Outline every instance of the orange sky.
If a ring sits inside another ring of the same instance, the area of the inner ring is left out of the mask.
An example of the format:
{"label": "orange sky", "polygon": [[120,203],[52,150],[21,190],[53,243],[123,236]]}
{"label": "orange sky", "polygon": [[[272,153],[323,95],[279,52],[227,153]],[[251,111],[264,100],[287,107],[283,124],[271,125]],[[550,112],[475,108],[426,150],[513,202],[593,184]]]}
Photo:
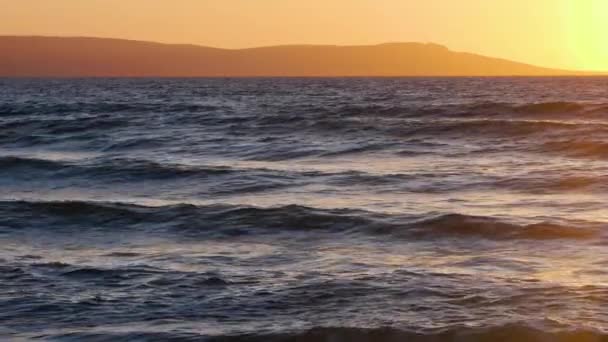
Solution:
{"label": "orange sky", "polygon": [[608,70],[608,0],[319,0],[0,0],[0,34],[114,37],[176,43],[186,43],[233,48],[283,44],[370,44],[398,41],[431,41],[446,45],[453,50],[473,52],[546,66],[575,69]]}

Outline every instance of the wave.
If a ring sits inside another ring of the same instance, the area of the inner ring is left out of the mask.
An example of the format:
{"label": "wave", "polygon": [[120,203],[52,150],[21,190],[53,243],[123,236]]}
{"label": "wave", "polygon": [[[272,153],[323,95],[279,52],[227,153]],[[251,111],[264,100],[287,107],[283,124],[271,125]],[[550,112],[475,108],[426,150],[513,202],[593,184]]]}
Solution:
{"label": "wave", "polygon": [[[560,101],[551,101],[547,102],[535,102],[526,104],[502,102],[486,102],[476,103],[432,105],[433,104],[419,105],[413,104],[409,105],[381,103],[373,104],[351,104],[303,107],[299,108],[291,108],[278,114],[291,114],[295,112],[294,119],[302,119],[308,117],[331,118],[397,118],[439,116],[455,117],[464,116],[487,116],[491,117],[498,116],[529,117],[560,117],[567,116],[596,117],[600,118],[608,115],[608,103],[595,103]],[[282,115],[265,118],[271,122],[281,122],[277,119]]]}
{"label": "wave", "polygon": [[[187,151],[192,145],[201,146],[203,142],[215,147],[217,143],[206,139],[221,139],[225,142],[234,142],[244,137],[258,140],[238,151],[227,148],[227,153],[243,154],[245,158],[260,160],[285,160],[311,156],[330,157],[346,154],[383,151],[398,147],[410,148],[403,138],[410,136],[471,138],[492,136],[503,138],[534,137],[555,134],[575,137],[584,134],[608,133],[608,125],[604,122],[608,115],[608,104],[589,104],[573,102],[548,102],[531,104],[487,103],[432,106],[412,105],[359,105],[347,104],[327,108],[321,106],[296,110],[243,113],[237,109],[205,104],[147,103],[100,103],[53,105],[23,109],[28,115],[12,115],[21,111],[4,108],[5,115],[0,123],[0,143],[10,146],[27,147],[56,144],[72,149],[77,148],[107,152],[118,152],[128,150],[179,148]],[[318,144],[307,139],[311,136],[334,137],[341,133],[345,143],[353,146],[346,149]],[[291,136],[298,134],[297,144],[264,143],[260,138],[284,139]],[[182,145],[175,137],[175,131],[185,132],[191,144]]]}
{"label": "wave", "polygon": [[589,103],[579,102],[555,101],[553,102],[540,102],[524,104],[504,103],[487,102],[460,106],[446,106],[441,112],[446,114],[453,113],[465,116],[501,116],[505,115],[510,116],[539,117],[551,117],[590,118],[605,118],[608,114],[608,104],[604,103]]}
{"label": "wave", "polygon": [[132,127],[135,124],[125,118],[116,118],[85,115],[87,116],[78,116],[71,118],[54,118],[50,119],[28,118],[24,120],[0,120],[0,142],[6,145],[10,145],[22,147],[30,147],[40,145],[47,145],[61,143],[72,143],[85,142],[89,144],[95,144],[97,140],[101,140],[111,132]]}
{"label": "wave", "polygon": [[197,113],[210,112],[225,108],[226,107],[207,104],[189,103],[144,102],[116,102],[100,101],[98,102],[70,102],[56,103],[34,104],[21,104],[17,103],[0,105],[0,116],[22,116],[35,114],[36,115],[63,115],[76,113],[103,114],[128,113],[148,113],[152,112],[165,113]]}
{"label": "wave", "polygon": [[561,114],[568,113],[570,114],[582,111],[587,108],[584,104],[576,102],[561,102],[542,102],[519,105],[521,104],[495,103],[485,103],[473,105],[471,108],[475,111],[487,111],[491,114],[497,112],[527,114]]}
{"label": "wave", "polygon": [[97,280],[104,279],[104,281],[111,280],[118,280],[131,279],[148,276],[161,272],[151,269],[147,269],[139,267],[108,269],[89,267],[77,268],[73,267],[70,269],[62,272],[60,275],[62,277],[81,280]]}
{"label": "wave", "polygon": [[[513,138],[540,137],[554,135],[575,137],[584,134],[608,134],[608,124],[603,120],[597,118],[577,116],[548,117],[511,115],[468,114],[464,115],[453,112],[439,115],[431,119],[423,115],[392,118],[392,117],[316,117],[283,117],[279,116],[273,117],[273,125],[255,126],[249,132],[257,132],[263,134],[280,134],[291,133],[295,129],[299,132],[307,132],[311,134],[331,134],[342,133],[347,141],[355,141],[360,143],[354,150],[370,151],[385,150],[403,143],[403,137],[416,137],[420,136],[433,138],[450,136],[458,138],[483,137],[487,136]],[[362,136],[371,137],[383,137],[382,144],[370,139],[364,143],[359,140]],[[320,156],[334,154],[330,151]],[[608,118],[608,108],[605,116]]]}
{"label": "wave", "polygon": [[548,193],[569,192],[584,191],[588,192],[603,191],[607,190],[608,186],[601,176],[592,176],[558,175],[551,175],[547,174],[538,178],[531,175],[527,178],[511,178],[498,180],[491,185],[496,188],[502,188],[527,193]]}
{"label": "wave", "polygon": [[604,133],[608,132],[608,126],[596,123],[556,121],[544,120],[498,119],[484,119],[439,119],[432,122],[424,121],[403,121],[401,125],[397,125],[393,128],[389,130],[390,134],[398,136],[413,136],[420,135],[434,137],[440,136],[444,137],[448,135],[458,137],[483,136],[494,136],[511,138],[516,137],[538,136],[551,134],[570,135],[578,135],[582,132]]}
{"label": "wave", "polygon": [[391,328],[378,328],[374,329],[337,327],[338,328],[317,328],[304,332],[256,336],[255,334],[239,336],[210,338],[209,341],[246,341],[251,342],[260,341],[283,342],[305,342],[309,341],[332,342],[382,342],[387,341],[436,342],[440,341],[465,342],[493,342],[497,341],[510,342],[543,342],[547,341],[566,342],[604,342],[608,341],[608,335],[599,331],[578,329],[555,331],[546,331],[528,326],[522,323],[489,328],[455,328],[440,332],[433,333],[413,332]]}
{"label": "wave", "polygon": [[87,131],[104,131],[121,127],[127,127],[131,123],[125,118],[117,118],[100,115],[95,116],[87,114],[85,115],[78,115],[68,118],[63,117],[59,118],[46,118],[42,119],[35,117],[29,117],[25,119],[15,120],[6,120],[0,124],[0,129],[5,130],[18,130],[28,132],[34,131],[40,134],[56,135],[74,133],[81,133]]}
{"label": "wave", "polygon": [[547,142],[540,145],[539,150],[542,152],[556,153],[570,157],[589,158],[593,158],[608,159],[608,143],[602,140],[592,140],[586,139],[574,138],[572,139],[565,139]]}
{"label": "wave", "polygon": [[[221,275],[215,272],[176,271],[174,270],[168,271],[165,269],[155,267],[144,264],[139,264],[131,266],[113,267],[88,266],[52,261],[50,262],[35,262],[30,264],[12,268],[13,273],[27,274],[43,272],[46,275],[85,281],[102,279],[107,280],[138,280],[151,286],[160,287],[170,286],[180,284],[187,284],[201,286],[226,286],[234,284],[242,284],[238,281],[234,282],[227,280]],[[105,255],[116,257],[134,257],[133,253],[124,252]]]}
{"label": "wave", "polygon": [[506,222],[490,217],[482,217],[454,214],[421,217],[379,213],[349,209],[319,209],[293,205],[265,208],[229,205],[197,206],[188,204],[154,207],[120,203],[82,202],[46,202],[8,201],[0,202],[0,227],[19,229],[42,227],[64,229],[76,226],[80,228],[89,227],[96,229],[129,229],[160,230],[173,233],[239,235],[254,233],[278,233],[292,231],[323,231],[337,233],[353,233],[377,235],[389,235],[399,238],[426,238],[430,239],[447,237],[480,238],[499,240],[514,239],[546,240],[555,239],[589,239],[599,236],[598,226],[590,224],[565,225],[547,222],[522,225]]}
{"label": "wave", "polygon": [[[364,118],[373,117],[398,118],[438,116],[449,117],[466,117],[470,116],[483,117],[507,116],[512,117],[548,118],[552,117],[577,116],[589,118],[595,117],[600,118],[608,116],[608,103],[595,103],[560,101],[551,101],[547,102],[535,102],[526,104],[502,102],[490,102],[434,105],[430,104],[420,105],[371,104],[354,105],[350,104],[328,107],[314,106],[301,113],[298,117],[319,114],[319,117],[350,118]],[[285,113],[292,113],[295,111],[291,110]]]}
{"label": "wave", "polygon": [[[120,184],[138,185],[142,182],[155,182],[159,184],[172,184],[176,187],[183,188],[194,182],[205,182],[205,187],[197,186],[199,193],[207,193],[219,195],[254,193],[313,184],[325,184],[335,187],[372,187],[371,191],[383,191],[388,187],[394,190],[418,193],[446,193],[457,191],[475,189],[500,189],[525,193],[554,193],[586,191],[591,192],[606,192],[608,188],[600,175],[553,174],[549,173],[539,174],[532,173],[515,178],[498,177],[470,180],[463,175],[449,181],[444,174],[423,173],[401,174],[402,173],[378,174],[355,171],[334,172],[281,170],[262,168],[241,168],[226,166],[163,164],[143,159],[118,158],[101,158],[77,161],[67,161],[11,156],[0,157],[0,178],[7,182],[21,182],[44,181],[56,188],[62,186],[90,188],[96,186],[104,186]],[[341,153],[356,153],[355,150],[343,149]]]}
{"label": "wave", "polygon": [[18,156],[2,156],[0,160],[0,174],[11,175],[21,175],[25,172],[37,172],[36,176],[41,177],[46,172],[48,176],[56,175],[62,177],[73,177],[84,176],[93,179],[136,181],[141,181],[159,179],[182,179],[194,177],[199,178],[237,174],[242,177],[247,173],[264,173],[268,176],[273,173],[280,173],[267,169],[240,169],[227,166],[198,166],[178,164],[163,164],[143,159],[121,158],[111,158],[97,159],[75,162],[24,157]]}
{"label": "wave", "polygon": [[228,167],[200,167],[180,165],[162,164],[150,161],[137,159],[115,158],[103,160],[95,161],[89,164],[79,164],[61,161],[13,156],[0,157],[0,167],[2,171],[7,173],[11,172],[16,173],[35,170],[41,172],[55,172],[62,171],[58,175],[63,177],[84,175],[93,178],[97,178],[101,177],[105,179],[112,178],[131,180],[142,180],[172,178],[179,178],[195,176],[200,177],[206,177],[212,175],[220,175],[232,173],[237,171]]}
{"label": "wave", "polygon": [[307,184],[313,178],[323,176],[319,172],[295,172],[258,168],[237,168],[228,166],[167,164],[142,159],[122,158],[100,158],[77,161],[64,161],[12,156],[0,157],[0,182],[14,185],[25,182],[30,185],[36,182],[38,189],[82,188],[86,189],[115,187],[119,185],[139,186],[143,183],[153,183],[166,189],[180,190],[198,196],[203,195],[224,195],[256,193]]}
{"label": "wave", "polygon": [[[255,284],[258,280],[233,277],[230,280],[228,275],[214,271],[176,270],[152,266],[141,262],[142,258],[135,264],[119,266],[70,264],[61,262],[44,262],[6,266],[0,265],[0,281],[14,285],[18,284],[39,285],[41,276],[50,283],[57,284],[65,284],[69,282],[81,283],[84,287],[97,286],[124,286],[149,290],[157,289],[166,290],[178,287],[183,291],[200,291],[204,288],[211,290],[216,290],[235,285]],[[83,302],[107,300],[105,294],[95,294],[93,298],[83,296]]]}
{"label": "wave", "polygon": [[33,158],[29,158],[16,156],[4,156],[0,158],[0,172],[15,171],[20,172],[29,169],[49,171],[56,171],[61,169],[65,167],[62,163],[50,160]]}
{"label": "wave", "polygon": [[601,175],[566,175],[552,174],[548,172],[544,175],[529,174],[518,177],[500,177],[496,176],[473,180],[461,175],[451,180],[446,179],[447,175],[427,173],[405,174],[372,174],[361,172],[346,172],[329,176],[326,183],[338,186],[365,186],[378,187],[379,190],[383,190],[390,186],[390,190],[405,191],[414,193],[435,194],[449,193],[454,191],[481,190],[494,190],[498,189],[533,194],[579,192],[603,192],[608,191],[608,186]]}
{"label": "wave", "polygon": [[413,105],[374,103],[363,102],[360,104],[355,104],[351,103],[335,105],[319,106],[312,106],[309,108],[304,108],[305,110],[299,114],[308,116],[312,115],[321,117],[362,118],[395,117],[401,117],[419,114],[421,109],[419,106]]}
{"label": "wave", "polygon": [[485,237],[493,239],[532,239],[537,240],[560,239],[585,239],[597,236],[598,230],[591,228],[583,228],[544,222],[525,225],[519,225],[505,222],[489,217],[484,217],[455,214],[446,214],[434,218],[424,219],[411,225],[417,228],[416,234],[422,236],[428,235],[475,236]]}

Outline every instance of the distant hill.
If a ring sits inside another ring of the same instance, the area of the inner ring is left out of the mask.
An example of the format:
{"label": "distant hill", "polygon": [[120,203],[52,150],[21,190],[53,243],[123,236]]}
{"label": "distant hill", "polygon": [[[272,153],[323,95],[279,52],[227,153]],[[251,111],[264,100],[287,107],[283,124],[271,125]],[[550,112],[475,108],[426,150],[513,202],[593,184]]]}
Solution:
{"label": "distant hill", "polygon": [[0,36],[0,76],[25,77],[92,77],[139,77],[148,76],[171,77],[276,76],[460,76],[573,75],[577,72],[551,69],[468,53],[454,52],[440,45],[416,43],[393,43],[370,46],[333,46],[311,45],[276,46],[234,50],[188,45],[178,45],[116,39],[91,38]]}

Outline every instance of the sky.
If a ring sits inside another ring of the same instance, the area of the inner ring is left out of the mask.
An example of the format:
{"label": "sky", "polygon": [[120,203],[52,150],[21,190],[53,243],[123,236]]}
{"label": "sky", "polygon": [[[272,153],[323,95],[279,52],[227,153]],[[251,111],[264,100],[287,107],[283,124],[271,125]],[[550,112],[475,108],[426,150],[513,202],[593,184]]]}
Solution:
{"label": "sky", "polygon": [[453,50],[471,52],[555,68],[608,71],[608,0],[0,0],[0,35],[93,36],[155,41],[170,43],[186,43],[227,48],[238,48],[273,45],[303,44],[358,45],[391,42],[432,42],[444,45]]}

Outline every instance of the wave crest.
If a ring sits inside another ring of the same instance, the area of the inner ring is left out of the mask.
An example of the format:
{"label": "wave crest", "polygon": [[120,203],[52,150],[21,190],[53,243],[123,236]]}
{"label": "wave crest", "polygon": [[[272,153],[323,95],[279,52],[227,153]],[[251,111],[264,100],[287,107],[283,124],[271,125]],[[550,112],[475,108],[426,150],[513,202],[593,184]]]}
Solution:
{"label": "wave crest", "polygon": [[487,217],[472,216],[457,214],[448,214],[433,218],[421,220],[412,225],[419,229],[418,235],[425,235],[479,236],[494,239],[534,239],[538,240],[557,239],[584,239],[592,237],[596,235],[597,231],[591,228],[587,229],[544,222],[526,225],[520,225],[504,222],[493,218]]}
{"label": "wave crest", "polygon": [[47,227],[94,227],[98,229],[155,229],[192,234],[239,234],[319,230],[331,232],[389,235],[401,238],[434,238],[451,237],[497,239],[528,239],[537,240],[560,239],[586,239],[596,237],[599,232],[596,227],[563,225],[546,222],[523,225],[505,222],[489,217],[481,217],[456,214],[450,214],[419,219],[404,215],[394,215],[347,209],[319,209],[293,205],[269,208],[222,205],[198,206],[185,204],[157,207],[150,207],[121,203],[69,202],[1,202],[0,214],[11,219],[0,219],[0,226],[16,228]]}

